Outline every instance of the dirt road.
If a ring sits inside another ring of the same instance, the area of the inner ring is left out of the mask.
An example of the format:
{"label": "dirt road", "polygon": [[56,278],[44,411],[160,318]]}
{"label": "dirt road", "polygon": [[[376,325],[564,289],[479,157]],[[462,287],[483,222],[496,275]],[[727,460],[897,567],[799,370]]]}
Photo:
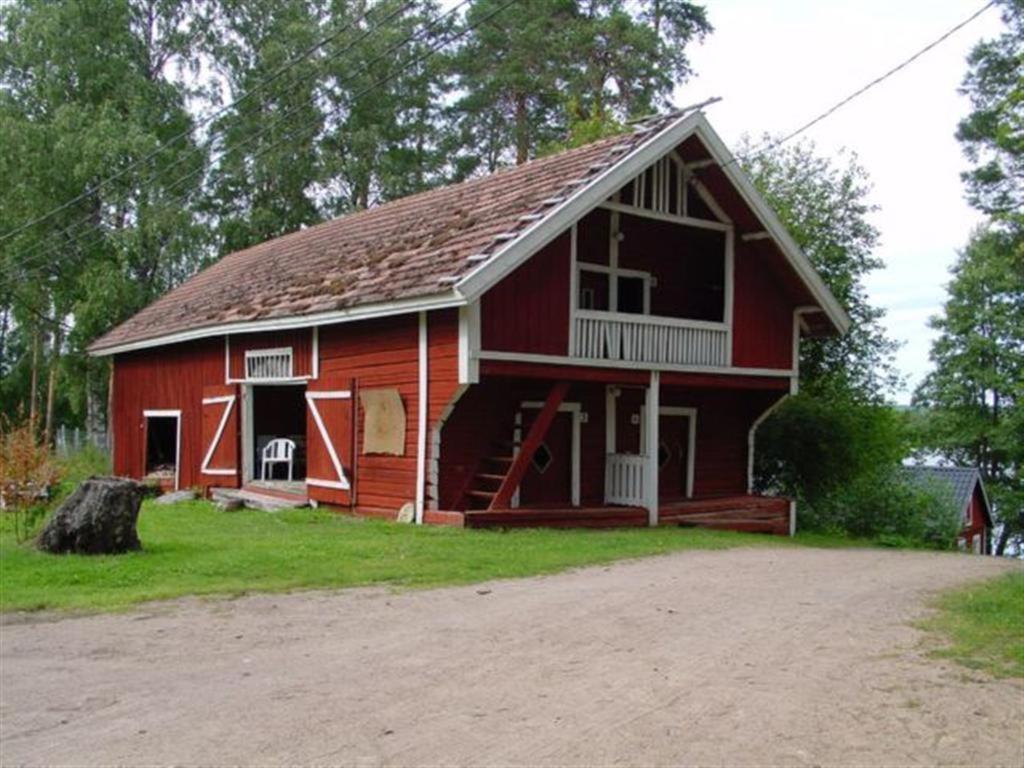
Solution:
{"label": "dirt road", "polygon": [[7,616],[0,635],[0,757],[4,765],[110,764],[609,765],[699,764],[704,765],[1024,765],[1024,683],[1000,681],[925,657],[924,635],[912,627],[930,591],[1003,572],[1015,566],[989,558],[907,552],[739,549],[730,551],[685,553],[540,578],[401,594],[366,590],[152,604],[129,614],[57,619]]}

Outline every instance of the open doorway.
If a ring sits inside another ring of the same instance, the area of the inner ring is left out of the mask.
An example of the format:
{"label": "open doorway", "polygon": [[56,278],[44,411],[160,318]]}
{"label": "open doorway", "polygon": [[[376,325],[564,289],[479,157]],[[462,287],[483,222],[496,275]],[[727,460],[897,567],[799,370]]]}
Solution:
{"label": "open doorway", "polygon": [[180,435],[180,411],[154,410],[145,410],[144,414],[145,422],[145,444],[144,479],[155,482],[165,490],[177,490],[179,485]]}
{"label": "open doorway", "polygon": [[304,396],[305,387],[297,385],[256,385],[251,387],[251,428],[248,432],[249,442],[247,449],[251,455],[252,482],[258,485],[266,483],[282,489],[294,486],[295,491],[303,490],[306,473],[306,408]]}

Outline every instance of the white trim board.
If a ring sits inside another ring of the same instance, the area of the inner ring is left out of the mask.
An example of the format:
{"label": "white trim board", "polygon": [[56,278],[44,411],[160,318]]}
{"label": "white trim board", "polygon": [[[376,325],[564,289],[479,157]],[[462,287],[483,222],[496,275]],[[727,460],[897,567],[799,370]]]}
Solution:
{"label": "white trim board", "polygon": [[791,378],[796,372],[786,369],[776,369],[658,364],[563,356],[484,350],[479,353],[479,359],[501,361],[616,369],[634,372],[638,370],[702,374],[722,374],[782,378]]}
{"label": "white trim board", "polygon": [[[175,479],[174,490],[180,490],[181,434],[181,424],[182,418],[180,409],[143,409],[143,418],[176,418],[176,445],[175,468]],[[146,443],[143,447],[144,452],[143,461],[143,470],[145,473],[146,452],[148,452],[148,424],[146,430]]]}
{"label": "white trim board", "polygon": [[468,301],[452,292],[428,297],[377,303],[324,313],[259,320],[224,323],[154,337],[133,342],[113,345],[89,351],[90,356],[99,357],[230,334],[284,330],[290,330],[364,320],[410,313],[464,306]]}

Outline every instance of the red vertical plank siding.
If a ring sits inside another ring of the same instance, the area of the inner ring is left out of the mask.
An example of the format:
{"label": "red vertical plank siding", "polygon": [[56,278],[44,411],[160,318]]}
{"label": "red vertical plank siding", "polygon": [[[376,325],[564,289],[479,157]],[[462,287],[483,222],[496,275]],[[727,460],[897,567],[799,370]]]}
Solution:
{"label": "red vertical plank siding", "polygon": [[364,417],[358,400],[353,404],[356,417],[355,442],[356,502],[358,506],[396,511],[404,504],[415,499],[418,386],[418,320],[415,313],[391,318],[326,326],[320,329],[320,376],[356,380],[356,391],[374,388],[397,388],[404,405],[406,417],[406,430],[404,452],[402,456],[378,455],[363,455],[362,450]]}
{"label": "red vertical plank siding", "polygon": [[[322,376],[340,376],[355,380],[356,391],[374,388],[396,388],[404,404],[406,417],[406,438],[403,456],[367,455],[362,454],[362,428],[364,421],[361,406],[355,401],[356,425],[355,433],[356,451],[356,505],[360,508],[395,511],[416,498],[419,390],[419,314],[410,314],[397,317],[321,327],[319,342]],[[458,316],[455,310],[428,313],[427,332],[428,378],[427,395],[427,451],[431,449],[430,433],[438,418],[453,398],[458,388]]]}
{"label": "red vertical plank siding", "polygon": [[984,500],[980,487],[976,487],[969,503],[967,516],[961,536],[966,539],[968,549],[971,545],[974,535],[980,535],[984,544],[983,552],[987,552],[988,544],[986,537],[986,522],[984,510]]}
{"label": "red vertical plank siding", "polygon": [[245,379],[245,350],[254,350],[291,347],[293,351],[293,375],[297,377],[312,376],[312,337],[313,331],[310,327],[292,330],[258,333],[235,334],[230,336],[230,370],[232,379]]}
{"label": "red vertical plank siding", "polygon": [[185,488],[211,483],[199,476],[203,456],[202,433],[202,399],[204,386],[224,384],[224,349],[222,337],[117,355],[114,360],[114,401],[113,416],[114,444],[113,469],[116,474],[139,478],[145,471],[145,428],[144,410],[172,409],[181,411],[181,448],[179,472],[180,487]]}
{"label": "red vertical plank siding", "polygon": [[556,355],[567,355],[568,349],[570,263],[570,234],[564,233],[524,263],[483,296],[481,306],[481,333],[483,349]]}
{"label": "red vertical plank siding", "polygon": [[739,367],[790,369],[792,365],[792,328],[794,307],[766,265],[746,247],[736,244],[733,324],[733,365]]}
{"label": "red vertical plank siding", "polygon": [[694,497],[709,497],[745,493],[747,489],[747,458],[749,429],[760,414],[783,395],[781,391],[684,389],[662,388],[661,404],[667,406],[693,407],[697,409],[697,426],[694,474]]}

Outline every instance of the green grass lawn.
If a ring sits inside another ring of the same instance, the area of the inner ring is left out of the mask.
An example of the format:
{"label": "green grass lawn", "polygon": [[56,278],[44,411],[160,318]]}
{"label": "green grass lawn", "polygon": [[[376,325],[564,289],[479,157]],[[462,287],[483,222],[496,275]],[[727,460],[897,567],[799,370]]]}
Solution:
{"label": "green grass lawn", "polygon": [[1017,572],[1005,575],[996,579],[946,593],[936,601],[938,615],[923,622],[922,627],[945,635],[949,642],[948,647],[935,651],[934,655],[952,659],[971,668],[983,670],[998,677],[1024,677],[1024,573]]}
{"label": "green grass lawn", "polygon": [[572,567],[687,549],[710,549],[787,544],[788,540],[766,536],[677,528],[588,531],[543,530],[485,531],[403,525],[307,509],[274,514],[248,510],[226,513],[207,502],[198,501],[166,506],[145,502],[137,524],[144,551],[118,556],[53,556],[36,551],[30,543],[16,544],[10,520],[0,521],[0,610],[74,609],[110,611],[142,601],[190,595],[232,595],[250,592],[381,584],[407,587],[470,583],[490,579],[550,573]]}

